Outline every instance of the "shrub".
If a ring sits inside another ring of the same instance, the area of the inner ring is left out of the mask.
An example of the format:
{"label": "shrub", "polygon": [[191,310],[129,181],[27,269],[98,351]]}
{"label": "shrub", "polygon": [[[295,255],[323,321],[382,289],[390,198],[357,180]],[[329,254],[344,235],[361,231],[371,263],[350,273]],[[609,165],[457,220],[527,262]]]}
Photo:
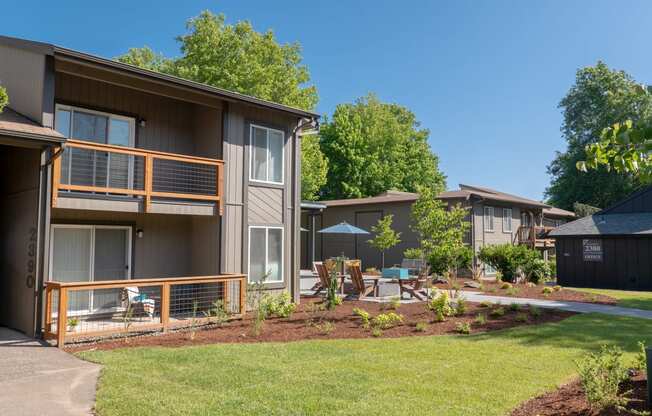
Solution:
{"label": "shrub", "polygon": [[418,332],[425,332],[428,328],[428,324],[425,322],[418,322],[415,327],[415,331]]}
{"label": "shrub", "polygon": [[502,307],[498,307],[494,309],[489,313],[490,317],[495,318],[501,317],[505,315],[505,309]]}
{"label": "shrub", "polygon": [[204,313],[210,322],[221,325],[227,321],[229,317],[224,301],[220,299],[213,302],[210,308],[206,311]]}
{"label": "shrub", "polygon": [[553,256],[548,262],[548,266],[550,271],[550,277],[552,278],[556,278],[557,276],[557,269],[556,264],[556,260]]}
{"label": "shrub", "polygon": [[620,409],[627,403],[627,399],[619,393],[619,385],[628,378],[628,372],[622,358],[623,353],[621,349],[615,346],[609,346],[603,345],[599,352],[587,354],[584,358],[577,362],[578,371],[580,376],[581,383],[584,389],[588,401],[592,408],[599,411],[610,408]]}
{"label": "shrub", "polygon": [[562,290],[562,286],[558,285],[554,285],[556,286],[553,286],[553,291],[558,292]]}
{"label": "shrub", "polygon": [[518,303],[512,302],[509,306],[509,308],[510,310],[515,312],[520,310],[520,305]]}
{"label": "shrub", "polygon": [[364,328],[368,328],[370,324],[370,314],[366,310],[359,308],[353,308],[353,311],[354,315],[361,317],[362,325]]}
{"label": "shrub", "polygon": [[371,333],[373,337],[378,337],[382,336],[383,333],[381,329],[379,328],[373,328]]}
{"label": "shrub", "polygon": [[456,326],[456,332],[460,333],[461,334],[470,334],[471,331],[471,327],[469,323],[467,322],[458,322]]}
{"label": "shrub", "polygon": [[528,254],[526,258],[521,267],[523,273],[526,277],[528,281],[537,284],[542,283],[547,280],[550,279],[551,275],[550,267],[548,262],[541,258],[535,257],[530,254]]}
{"label": "shrub", "polygon": [[466,311],[467,310],[466,301],[463,297],[459,297],[457,300],[455,307],[454,314],[457,316],[463,315]]}
{"label": "shrub", "polygon": [[532,317],[537,318],[541,316],[542,315],[542,311],[539,307],[535,306],[530,306],[529,308],[529,312]]}
{"label": "shrub", "polygon": [[441,317],[441,320],[438,319],[438,321],[443,321],[445,316],[451,316],[453,313],[453,309],[447,292],[441,292],[438,296],[434,297],[426,303],[427,309],[435,313],[438,318]]}
{"label": "shrub", "polygon": [[391,308],[395,310],[399,308],[401,305],[401,300],[399,296],[395,296],[390,299],[390,304]]}
{"label": "shrub", "polygon": [[403,317],[400,315],[393,312],[388,312],[390,313],[381,314],[372,319],[372,328],[379,328],[382,330],[389,329],[393,327],[397,326],[403,323]]}
{"label": "shrub", "polygon": [[407,259],[424,259],[425,257],[423,250],[420,248],[409,248],[404,251],[404,252],[403,256]]}
{"label": "shrub", "polygon": [[510,288],[506,290],[505,294],[508,296],[514,296],[518,295],[519,291],[519,289],[515,287],[510,287]]}
{"label": "shrub", "polygon": [[479,305],[479,307],[485,308],[489,308],[494,304],[490,301],[482,301]]}
{"label": "shrub", "polygon": [[263,306],[267,311],[267,316],[276,316],[282,318],[289,318],[296,309],[296,304],[293,303],[290,295],[288,292],[284,292],[277,295],[270,295],[263,298]]}
{"label": "shrub", "polygon": [[523,323],[528,322],[528,318],[527,314],[520,312],[515,316],[515,321]]}
{"label": "shrub", "polygon": [[547,286],[546,286],[542,289],[542,293],[545,295],[548,295],[553,293],[553,289],[551,287]]}
{"label": "shrub", "polygon": [[646,346],[645,342],[639,340],[638,345],[639,350],[637,352],[635,356],[634,368],[640,371],[646,371],[647,367]]}
{"label": "shrub", "polygon": [[478,313],[474,321],[477,325],[485,325],[486,323],[486,315],[483,313]]}
{"label": "shrub", "polygon": [[519,274],[529,267],[527,266],[536,259],[540,258],[539,253],[535,250],[530,249],[523,245],[513,245],[508,243],[500,245],[493,245],[482,247],[479,253],[479,258],[482,262],[490,265],[500,272],[502,281],[514,282]]}
{"label": "shrub", "polygon": [[335,324],[330,321],[324,321],[319,323],[314,325],[314,326],[321,334],[326,335],[330,334],[331,333],[336,329]]}
{"label": "shrub", "polygon": [[503,282],[500,286],[500,288],[504,290],[509,289],[511,289],[513,287],[511,283],[507,282]]}

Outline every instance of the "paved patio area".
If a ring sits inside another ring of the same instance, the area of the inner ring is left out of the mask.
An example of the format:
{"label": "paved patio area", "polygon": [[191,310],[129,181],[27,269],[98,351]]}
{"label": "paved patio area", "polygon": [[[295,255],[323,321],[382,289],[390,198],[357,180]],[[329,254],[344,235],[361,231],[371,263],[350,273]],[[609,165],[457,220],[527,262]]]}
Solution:
{"label": "paved patio area", "polygon": [[15,331],[0,327],[0,415],[25,416],[71,416],[92,415],[95,398],[95,392],[100,366],[84,361],[40,341],[29,338]]}

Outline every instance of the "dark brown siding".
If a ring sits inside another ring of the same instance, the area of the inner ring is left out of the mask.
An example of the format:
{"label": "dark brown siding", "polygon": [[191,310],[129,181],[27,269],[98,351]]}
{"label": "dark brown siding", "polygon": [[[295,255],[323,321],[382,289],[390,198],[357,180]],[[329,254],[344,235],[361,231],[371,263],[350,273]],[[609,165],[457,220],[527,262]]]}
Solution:
{"label": "dark brown siding", "polygon": [[583,260],[582,237],[570,237],[558,238],[556,242],[557,275],[559,284],[564,286],[621,289],[626,290],[652,290],[652,237],[610,237],[600,238],[602,242],[603,262],[591,262]]}

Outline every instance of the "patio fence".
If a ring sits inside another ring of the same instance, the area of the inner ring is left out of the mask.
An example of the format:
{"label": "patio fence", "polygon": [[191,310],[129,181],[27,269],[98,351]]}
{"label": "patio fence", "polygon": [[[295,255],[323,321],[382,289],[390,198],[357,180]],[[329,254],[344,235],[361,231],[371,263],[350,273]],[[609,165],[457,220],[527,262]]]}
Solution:
{"label": "patio fence", "polygon": [[229,275],[190,277],[122,280],[86,282],[47,282],[45,290],[45,312],[44,335],[45,339],[56,339],[58,347],[64,346],[65,342],[142,332],[165,331],[172,328],[186,327],[214,322],[218,320],[241,315],[245,313],[246,276],[237,274]]}

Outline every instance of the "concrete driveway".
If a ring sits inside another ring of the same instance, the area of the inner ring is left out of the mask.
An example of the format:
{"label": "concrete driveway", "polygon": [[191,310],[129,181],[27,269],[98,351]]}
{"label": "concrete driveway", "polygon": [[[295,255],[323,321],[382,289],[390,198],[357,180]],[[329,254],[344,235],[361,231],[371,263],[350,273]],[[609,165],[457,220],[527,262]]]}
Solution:
{"label": "concrete driveway", "polygon": [[100,366],[80,360],[71,355],[14,331],[0,327],[0,415],[25,416],[39,415],[48,416],[68,416],[91,415],[94,404],[97,379],[100,371]]}

